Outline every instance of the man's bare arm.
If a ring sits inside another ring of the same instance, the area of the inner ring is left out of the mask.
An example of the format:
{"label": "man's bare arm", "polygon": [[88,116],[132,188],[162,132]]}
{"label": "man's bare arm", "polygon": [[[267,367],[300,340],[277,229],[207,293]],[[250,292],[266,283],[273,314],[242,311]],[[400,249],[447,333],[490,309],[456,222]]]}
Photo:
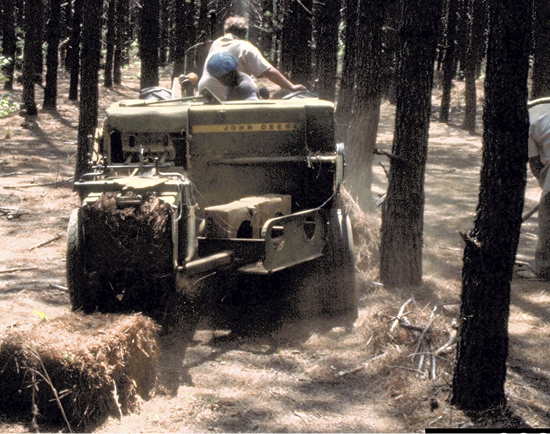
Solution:
{"label": "man's bare arm", "polygon": [[265,72],[264,72],[262,76],[268,79],[282,88],[287,89],[293,92],[298,91],[303,91],[307,90],[306,87],[300,84],[294,84],[285,77],[279,70],[274,67],[272,67]]}

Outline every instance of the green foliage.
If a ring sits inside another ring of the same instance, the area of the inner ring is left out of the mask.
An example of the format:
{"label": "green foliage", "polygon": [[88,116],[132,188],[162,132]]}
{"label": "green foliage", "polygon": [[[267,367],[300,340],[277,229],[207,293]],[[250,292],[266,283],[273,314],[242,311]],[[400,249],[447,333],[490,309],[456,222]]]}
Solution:
{"label": "green foliage", "polygon": [[20,103],[16,102],[12,102],[8,101],[8,98],[9,94],[4,94],[6,95],[0,95],[0,118],[6,117],[11,114],[15,112],[19,111],[20,105]]}
{"label": "green foliage", "polygon": [[[0,118],[6,117],[12,113],[17,112],[20,107],[20,103],[16,102],[10,102],[8,98],[11,94],[7,93],[0,96]],[[0,71],[10,64],[10,59],[0,56]],[[6,77],[0,73],[0,85],[6,81]]]}

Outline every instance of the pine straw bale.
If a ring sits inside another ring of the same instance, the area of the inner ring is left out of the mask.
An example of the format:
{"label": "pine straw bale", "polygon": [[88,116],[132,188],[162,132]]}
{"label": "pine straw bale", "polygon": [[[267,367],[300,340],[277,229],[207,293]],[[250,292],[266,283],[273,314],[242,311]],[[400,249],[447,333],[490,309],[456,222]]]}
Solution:
{"label": "pine straw bale", "polygon": [[117,206],[117,201],[112,193],[104,193],[95,202],[82,207],[82,224],[84,235],[84,242],[82,248],[86,253],[86,270],[89,276],[89,291],[97,295],[98,309],[102,312],[141,312],[152,314],[163,307],[164,297],[173,290],[173,281],[170,277],[173,271],[172,211],[170,205],[164,202],[154,195],[146,193],[135,205]]}
{"label": "pine straw bale", "polygon": [[117,207],[116,198],[108,194],[103,194],[96,202],[82,207],[82,218],[85,231],[87,257],[89,262],[89,268],[94,271],[111,270],[122,270],[126,269],[135,270],[145,266],[150,273],[162,274],[172,271],[171,207],[154,195],[145,196],[138,206]]}
{"label": "pine straw bale", "polygon": [[[148,398],[155,384],[157,372],[158,352],[157,325],[150,319],[141,315],[112,315],[96,314],[85,317],[75,312],[55,319],[42,322],[29,331],[9,333],[0,346],[0,382],[4,389],[0,397],[0,413],[8,414],[19,413],[23,416],[31,415],[33,399],[40,414],[39,423],[64,424],[63,415],[59,407],[62,406],[68,420],[73,427],[84,427],[110,414],[126,413],[137,410],[141,399]],[[55,397],[54,387],[59,397],[59,403]]]}

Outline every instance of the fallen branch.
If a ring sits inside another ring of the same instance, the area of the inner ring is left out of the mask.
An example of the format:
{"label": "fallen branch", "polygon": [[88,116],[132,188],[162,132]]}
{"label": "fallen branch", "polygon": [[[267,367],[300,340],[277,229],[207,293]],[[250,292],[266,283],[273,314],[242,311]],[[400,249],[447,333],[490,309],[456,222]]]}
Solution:
{"label": "fallen branch", "polygon": [[425,375],[427,375],[423,371],[416,369],[403,366],[392,365],[388,365],[389,368],[406,370],[418,373],[424,376]]}
{"label": "fallen branch", "polygon": [[4,189],[10,189],[29,188],[33,187],[54,186],[58,186],[63,185],[69,183],[73,181],[73,177],[63,181],[59,181],[44,183],[39,183],[23,184],[15,186],[3,186]]}
{"label": "fallen branch", "polygon": [[435,380],[436,378],[436,360],[435,355],[433,351],[433,346],[431,341],[430,343],[430,347],[431,365],[431,369],[432,379]]}
{"label": "fallen branch", "polygon": [[338,371],[336,375],[341,377],[343,376],[352,374],[358,372],[364,368],[365,368],[365,365],[361,365],[359,366],[351,369],[340,371]]}
{"label": "fallen branch", "polygon": [[25,211],[21,211],[20,208],[14,209],[16,208],[9,208],[3,207],[1,208],[0,209],[0,215],[7,216],[8,219],[12,219],[16,217],[19,217],[23,215],[30,214],[30,213]]}
{"label": "fallen branch", "polygon": [[390,329],[390,334],[400,322],[400,320],[404,314],[405,309],[408,304],[412,301],[413,301],[413,298],[411,297],[402,305],[397,316],[396,316],[394,321]]}
{"label": "fallen branch", "polygon": [[424,329],[421,334],[415,350],[417,353],[423,340],[425,336],[432,324],[435,319],[435,318],[434,314],[438,307],[436,304],[432,310],[428,324]]}
{"label": "fallen branch", "polygon": [[13,197],[13,193],[10,193],[10,194],[0,201],[0,203],[2,203],[9,199],[12,195]]}
{"label": "fallen branch", "polygon": [[24,173],[22,172],[8,172],[10,173],[6,173],[0,174],[0,177],[7,177],[21,175]]}
{"label": "fallen branch", "polygon": [[33,246],[28,249],[28,251],[31,251],[37,248],[42,247],[55,241],[59,239],[63,236],[64,233],[62,232],[60,233],[59,233],[54,237],[48,240]]}
{"label": "fallen branch", "polygon": [[38,269],[40,267],[15,267],[17,268],[12,268],[8,269],[0,270],[0,274],[4,274],[16,272],[29,271]]}
{"label": "fallen branch", "polygon": [[450,349],[456,343],[457,337],[457,332],[458,332],[457,328],[453,326],[453,327],[450,333],[448,341],[433,353],[436,355],[438,355]]}

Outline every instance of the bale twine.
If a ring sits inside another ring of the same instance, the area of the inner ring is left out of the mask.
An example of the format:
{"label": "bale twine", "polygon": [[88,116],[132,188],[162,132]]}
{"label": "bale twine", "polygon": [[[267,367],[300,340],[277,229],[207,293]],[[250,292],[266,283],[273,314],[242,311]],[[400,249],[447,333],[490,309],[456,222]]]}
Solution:
{"label": "bale twine", "polygon": [[139,314],[131,315],[96,314],[85,317],[75,312],[55,319],[44,321],[27,331],[9,333],[0,345],[0,383],[3,389],[0,395],[0,413],[12,416],[16,414],[29,419],[33,415],[35,422],[56,425],[66,425],[71,429],[81,429],[111,414],[121,415],[138,409],[140,401],[149,397],[156,382],[158,355],[158,326],[150,319]]}

